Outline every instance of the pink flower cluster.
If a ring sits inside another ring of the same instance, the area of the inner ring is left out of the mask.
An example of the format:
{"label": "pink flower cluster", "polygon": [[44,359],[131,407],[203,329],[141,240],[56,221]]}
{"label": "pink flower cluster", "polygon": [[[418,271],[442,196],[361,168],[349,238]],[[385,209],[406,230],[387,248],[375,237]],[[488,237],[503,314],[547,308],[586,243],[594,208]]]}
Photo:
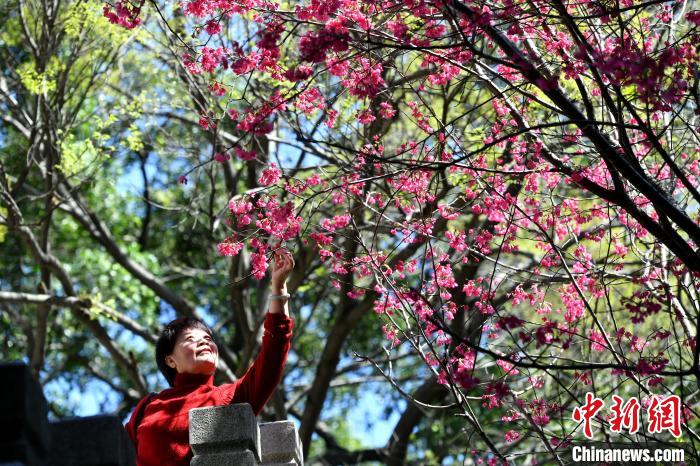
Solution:
{"label": "pink flower cluster", "polygon": [[238,158],[244,161],[248,161],[253,160],[257,157],[257,152],[254,150],[247,151],[239,147],[237,147],[233,150]]}
{"label": "pink flower cluster", "polygon": [[258,183],[263,186],[269,186],[277,184],[281,178],[281,172],[274,162],[271,162],[268,167],[263,170],[261,175],[258,180]]}
{"label": "pink flower cluster", "polygon": [[639,48],[628,40],[625,40],[611,50],[600,51],[595,58],[595,62],[601,71],[616,85],[635,84],[640,100],[652,104],[655,109],[666,111],[671,110],[671,105],[679,102],[688,91],[689,64],[698,59],[697,50],[688,44],[679,46],[669,46],[664,49],[656,56]]}
{"label": "pink flower cluster", "polygon": [[285,110],[287,105],[285,100],[277,91],[268,100],[264,102],[256,109],[247,112],[241,121],[237,124],[237,129],[255,135],[264,135],[270,133],[273,129],[273,125],[270,120],[274,114]]}
{"label": "pink flower cluster", "polygon": [[219,255],[230,257],[236,256],[242,249],[244,244],[239,242],[235,242],[225,241],[217,245],[217,248]]}
{"label": "pink flower cluster", "polygon": [[382,74],[383,66],[378,62],[373,63],[368,59],[363,57],[359,59],[357,68],[353,69],[346,78],[342,80],[343,85],[347,88],[350,94],[360,97],[374,98],[385,84]]}
{"label": "pink flower cluster", "polygon": [[311,0],[310,4],[304,7],[299,5],[295,6],[295,13],[299,19],[305,21],[314,20],[324,22],[328,21],[332,15],[338,11],[346,2],[342,0]]}
{"label": "pink flower cluster", "polygon": [[230,212],[236,220],[239,227],[249,225],[252,221],[251,212],[253,209],[253,205],[250,201],[244,200],[239,200],[231,199],[229,202],[229,208]]}
{"label": "pink flower cluster", "polygon": [[348,49],[348,43],[350,39],[348,32],[343,20],[334,20],[326,24],[324,28],[319,31],[311,31],[305,34],[299,41],[300,60],[304,62],[320,63],[324,61],[329,51],[342,52]]}
{"label": "pink flower cluster", "polygon": [[108,4],[105,4],[103,8],[103,15],[113,24],[117,24],[128,29],[132,29],[139,25],[141,21],[139,17],[144,0],[139,0],[135,3],[133,3],[129,0],[117,0],[113,12]]}

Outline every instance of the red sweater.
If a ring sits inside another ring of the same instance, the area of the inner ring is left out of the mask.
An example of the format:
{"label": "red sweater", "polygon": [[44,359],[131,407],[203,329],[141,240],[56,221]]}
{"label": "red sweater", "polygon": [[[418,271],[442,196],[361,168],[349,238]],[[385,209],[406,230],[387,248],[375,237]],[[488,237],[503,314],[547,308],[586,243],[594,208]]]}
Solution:
{"label": "red sweater", "polygon": [[[213,386],[213,376],[190,374],[177,374],[173,387],[163,391],[151,398],[147,397],[141,400],[135,409],[125,427],[136,447],[137,455],[137,466],[189,466],[192,455],[189,444],[188,422],[190,409],[202,407],[225,405],[231,403],[250,403],[256,415],[261,412],[281,378],[289,349],[293,322],[287,315],[267,313],[264,324],[265,330],[260,353],[253,364],[243,376],[235,382],[218,386]],[[141,422],[136,427],[135,420],[143,412]]]}

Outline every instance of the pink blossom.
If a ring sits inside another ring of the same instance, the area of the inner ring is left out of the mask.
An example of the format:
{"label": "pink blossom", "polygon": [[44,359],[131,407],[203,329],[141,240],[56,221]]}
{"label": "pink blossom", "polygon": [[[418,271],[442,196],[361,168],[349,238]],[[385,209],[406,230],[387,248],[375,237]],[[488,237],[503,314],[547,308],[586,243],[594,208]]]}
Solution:
{"label": "pink blossom", "polygon": [[479,384],[480,380],[477,378],[473,377],[473,372],[475,361],[475,355],[474,351],[470,349],[462,350],[462,356],[464,357],[459,358],[455,361],[454,376],[455,381],[465,390],[469,390]]}
{"label": "pink blossom", "polygon": [[493,381],[488,384],[485,390],[485,394],[481,396],[483,401],[482,406],[490,409],[502,406],[504,400],[511,392],[510,388],[502,381]]}
{"label": "pink blossom", "polygon": [[382,326],[382,330],[388,340],[391,342],[392,346],[400,345],[401,341],[397,336],[397,330],[388,324],[386,324]]}
{"label": "pink blossom", "polygon": [[425,26],[425,36],[432,39],[439,39],[445,32],[446,28],[444,24],[441,24],[434,21],[428,21]]}
{"label": "pink blossom", "polygon": [[232,215],[234,215],[239,226],[246,226],[252,222],[252,218],[250,214],[253,207],[251,203],[247,201],[243,200],[238,201],[233,199],[229,201],[229,209]]}
{"label": "pink blossom", "polygon": [[394,117],[396,113],[396,111],[389,102],[381,102],[379,105],[380,108],[378,113],[382,118],[386,119],[390,119]]}
{"label": "pink blossom", "polygon": [[380,62],[371,63],[367,58],[360,58],[357,68],[350,71],[349,75],[343,79],[342,83],[348,90],[351,94],[360,97],[367,97],[372,98],[376,96],[379,91],[385,84],[382,74],[383,68]]}
{"label": "pink blossom", "polygon": [[312,239],[320,246],[326,246],[332,244],[332,237],[329,235],[324,234],[315,232],[313,232],[308,236]]}
{"label": "pink blossom", "polygon": [[351,217],[347,214],[334,216],[332,219],[323,219],[321,222],[321,227],[333,233],[337,229],[341,229],[346,227],[350,223]]}
{"label": "pink blossom", "polygon": [[221,65],[223,59],[224,49],[220,47],[216,49],[212,49],[207,47],[203,47],[201,54],[200,62],[203,70],[207,72],[212,73]]}
{"label": "pink blossom", "polygon": [[274,20],[267,23],[264,28],[260,33],[260,39],[257,44],[259,48],[264,50],[263,54],[265,57],[273,59],[279,57],[279,48],[277,44],[286,27],[282,21]]}
{"label": "pink blossom", "polygon": [[443,264],[435,267],[436,281],[438,286],[446,288],[453,288],[457,287],[457,283],[455,280],[452,269],[450,264]]}
{"label": "pink blossom", "polygon": [[204,130],[208,130],[210,127],[210,120],[205,116],[201,116],[198,122],[198,123],[200,127]]}
{"label": "pink blossom", "polygon": [[217,245],[218,255],[230,257],[235,256],[240,252],[243,247],[243,243],[237,242],[233,243],[229,242],[222,242]]}
{"label": "pink blossom", "polygon": [[338,113],[336,110],[330,109],[326,111],[326,118],[324,122],[324,123],[327,127],[332,128],[335,126],[337,115],[338,117]]}
{"label": "pink blossom", "polygon": [[504,436],[504,440],[508,443],[511,443],[517,440],[521,437],[521,434],[513,430],[509,430]]}
{"label": "pink blossom", "polygon": [[248,73],[254,70],[259,58],[258,54],[252,53],[247,56],[240,56],[231,63],[231,69],[235,74],[240,75]]}
{"label": "pink blossom", "polygon": [[518,369],[515,368],[515,365],[507,361],[499,359],[495,362],[500,367],[502,368],[507,375],[515,375],[520,373]]}
{"label": "pink blossom", "polygon": [[209,21],[208,21],[205,27],[205,31],[210,35],[214,35],[220,33],[222,28],[219,22],[213,19]]}
{"label": "pink blossom", "polygon": [[325,28],[317,32],[311,31],[306,34],[299,40],[298,44],[300,52],[300,60],[308,62],[317,63],[323,62],[326,58],[328,51],[342,52],[348,49],[348,42],[350,38],[345,27],[338,21],[328,23]]}
{"label": "pink blossom", "polygon": [[350,63],[348,59],[343,59],[328,58],[326,61],[326,65],[330,74],[334,76],[342,77],[348,74],[350,67]]}
{"label": "pink blossom", "polygon": [[245,214],[251,211],[253,207],[252,203],[248,201],[242,200],[231,199],[229,202],[229,209],[233,215],[238,215]]}
{"label": "pink blossom", "polygon": [[132,29],[139,25],[141,21],[139,17],[140,11],[143,5],[143,0],[138,1],[138,5],[134,5],[130,0],[118,0],[115,5],[115,12],[112,11],[109,5],[104,5],[103,10],[103,15],[113,24],[117,24],[127,29]]}
{"label": "pink blossom", "polygon": [[311,0],[310,5],[303,7],[298,5],[294,8],[298,19],[306,21],[314,19],[323,22],[328,21],[333,14],[340,8],[343,2],[340,0]]}
{"label": "pink blossom", "polygon": [[251,257],[252,273],[255,278],[259,280],[265,276],[268,266],[267,258],[264,252],[251,252]]}
{"label": "pink blossom", "polygon": [[263,186],[268,186],[276,184],[280,180],[281,176],[281,171],[277,167],[275,163],[270,163],[268,168],[264,169],[259,179],[258,178],[258,183]]}
{"label": "pink blossom", "polygon": [[319,174],[315,173],[305,180],[305,181],[308,186],[317,186],[321,184],[321,179]]}
{"label": "pink blossom", "polygon": [[214,83],[209,85],[208,87],[214,95],[215,95],[219,97],[223,96],[227,91],[226,87],[218,82],[214,82]]}
{"label": "pink blossom", "polygon": [[325,99],[317,87],[307,89],[299,94],[295,102],[295,106],[304,113],[307,114],[311,113],[314,109],[321,109],[325,108]]}
{"label": "pink blossom", "polygon": [[592,329],[589,332],[589,337],[592,343],[591,345],[591,349],[597,352],[603,352],[606,348],[606,343],[604,338],[602,334]]}
{"label": "pink blossom", "polygon": [[230,159],[230,155],[229,155],[225,153],[215,153],[214,158],[214,160],[220,163],[224,163]]}
{"label": "pink blossom", "polygon": [[457,251],[463,251],[467,249],[467,246],[465,242],[466,235],[462,232],[454,232],[446,231],[445,236],[449,242],[450,247],[454,248]]}
{"label": "pink blossom", "polygon": [[372,28],[371,22],[368,17],[364,14],[358,11],[351,11],[346,14],[346,17],[353,20],[361,30],[368,31]]}
{"label": "pink blossom", "polygon": [[185,10],[186,14],[196,17],[200,18],[208,15],[209,14],[213,13],[213,8],[207,0],[192,0],[187,3]]}
{"label": "pink blossom", "polygon": [[190,74],[197,75],[202,73],[202,69],[199,63],[196,58],[189,54],[183,54],[182,58],[184,67]]}
{"label": "pink blossom", "polygon": [[372,123],[376,119],[375,117],[369,109],[366,109],[356,115],[357,118],[360,123],[366,125]]}
{"label": "pink blossom", "polygon": [[257,154],[255,150],[253,150],[247,151],[239,147],[235,147],[234,150],[237,157],[242,160],[247,161],[253,160],[256,158]]}
{"label": "pink blossom", "polygon": [[399,19],[395,20],[389,21],[385,24],[389,30],[399,41],[404,42],[408,41],[408,34],[409,28],[402,20]]}
{"label": "pink blossom", "polygon": [[686,14],[686,19],[690,22],[697,26],[700,26],[700,10],[694,10],[687,13]]}
{"label": "pink blossom", "polygon": [[284,74],[284,77],[290,81],[295,82],[304,80],[308,78],[313,74],[313,69],[309,66],[301,65],[297,67],[288,69]]}
{"label": "pink blossom", "polygon": [[242,120],[238,123],[237,128],[242,131],[251,133],[255,135],[263,135],[267,134],[273,130],[273,126],[269,119],[275,112],[284,110],[286,105],[279,96],[274,96],[271,100],[262,104],[256,111],[248,111]]}

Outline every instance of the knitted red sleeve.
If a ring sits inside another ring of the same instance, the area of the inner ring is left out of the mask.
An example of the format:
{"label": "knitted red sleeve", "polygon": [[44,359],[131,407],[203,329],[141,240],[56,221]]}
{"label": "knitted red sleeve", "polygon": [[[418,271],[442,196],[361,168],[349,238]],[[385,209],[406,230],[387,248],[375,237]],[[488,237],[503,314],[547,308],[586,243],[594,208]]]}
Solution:
{"label": "knitted red sleeve", "polygon": [[224,396],[224,401],[232,403],[250,403],[256,415],[260,413],[272,394],[282,377],[287,357],[291,344],[291,338],[293,326],[292,318],[281,313],[267,313],[264,324],[264,332],[261,350],[254,362],[245,374],[237,382],[226,387],[229,391],[228,396]]}

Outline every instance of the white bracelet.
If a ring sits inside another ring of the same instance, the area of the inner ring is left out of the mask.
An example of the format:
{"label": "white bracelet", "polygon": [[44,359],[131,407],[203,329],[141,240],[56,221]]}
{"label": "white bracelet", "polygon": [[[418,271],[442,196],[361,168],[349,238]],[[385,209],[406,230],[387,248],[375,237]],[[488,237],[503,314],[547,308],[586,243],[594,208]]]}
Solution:
{"label": "white bracelet", "polygon": [[292,296],[288,293],[283,293],[285,294],[277,294],[271,295],[269,296],[270,300],[287,300]]}

